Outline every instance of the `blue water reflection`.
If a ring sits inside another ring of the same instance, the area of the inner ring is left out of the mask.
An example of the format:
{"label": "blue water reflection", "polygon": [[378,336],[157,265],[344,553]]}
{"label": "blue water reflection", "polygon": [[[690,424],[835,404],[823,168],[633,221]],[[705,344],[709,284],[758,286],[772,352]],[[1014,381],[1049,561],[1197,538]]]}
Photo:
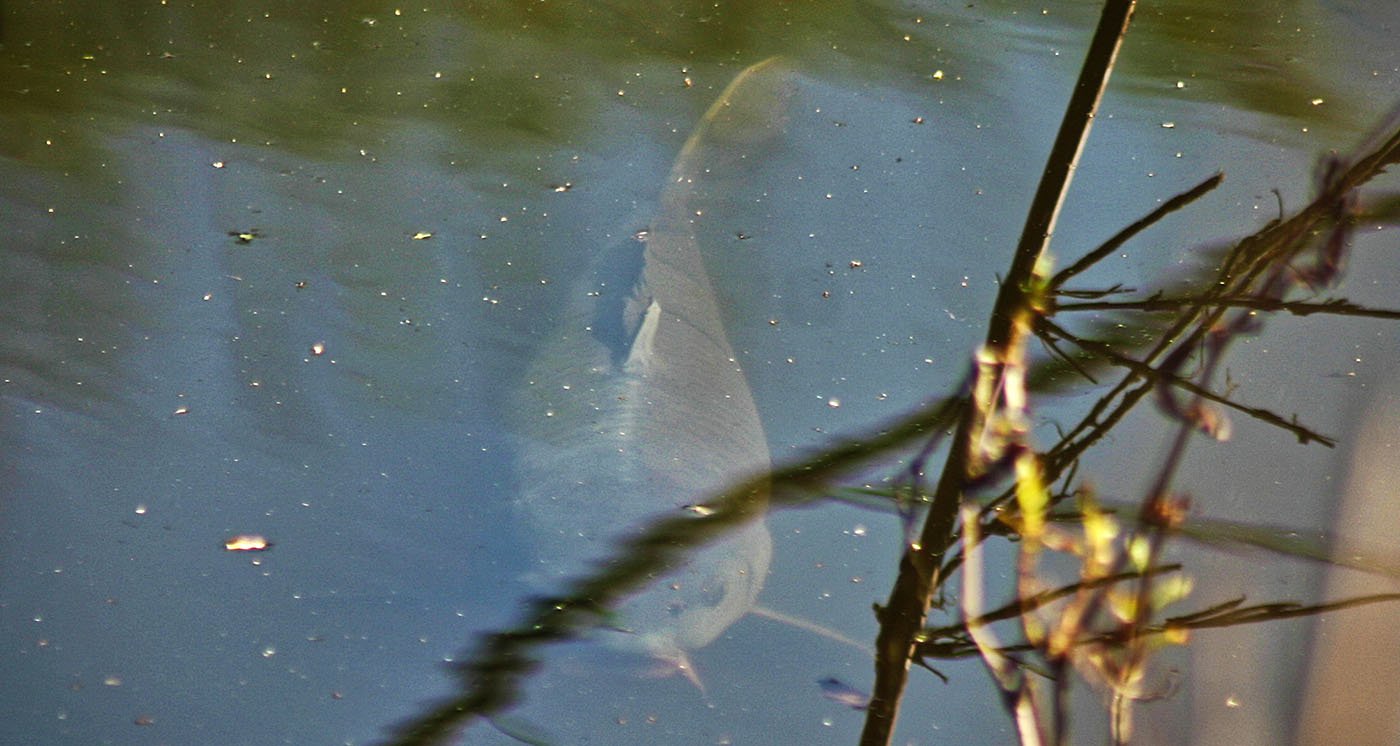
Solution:
{"label": "blue water reflection", "polygon": [[[790,117],[787,142],[727,210],[714,274],[732,344],[753,390],[775,461],[900,412],[956,380],[977,338],[1079,60],[1094,6],[1031,13],[1010,2],[965,7],[719,8],[699,3],[345,9],[338,4],[115,8],[107,4],[9,3],[0,28],[0,298],[0,689],[0,741],[12,743],[195,743],[218,739],[295,743],[368,743],[454,687],[445,667],[478,633],[514,622],[527,593],[523,529],[512,512],[519,417],[509,397],[594,253],[646,227],[672,159],[710,100],[744,64],[781,52],[801,71],[804,108]],[[1073,254],[1220,166],[1232,171],[1219,212],[1157,232],[1117,268],[1128,281],[1180,263],[1190,241],[1242,232],[1242,220],[1274,218],[1274,184],[1296,206],[1314,152],[1355,138],[1397,90],[1395,50],[1374,10],[1303,2],[1268,11],[1291,21],[1269,37],[1255,16],[1210,15],[1214,38],[1254,39],[1274,56],[1264,68],[1231,76],[1249,45],[1203,44],[1180,16],[1144,9],[1065,215],[1059,251]],[[628,662],[577,645],[553,649],[516,717],[564,742],[854,742],[861,716],[822,697],[817,682],[830,675],[864,689],[871,667],[859,652],[770,621],[749,617],[704,651],[705,694],[681,679],[647,680]],[[897,520],[844,507],[774,516],[775,559],[762,602],[866,640],[874,633],[868,604],[886,595],[899,536]],[[1008,743],[1012,738],[979,665],[952,665],[953,685],[915,676],[908,742]],[[275,542],[265,553],[226,553],[225,538],[258,533]],[[1296,481],[1312,492],[1327,469],[1298,458]],[[1333,371],[1338,357],[1314,352],[1312,367],[1285,357],[1286,370]],[[1125,486],[1153,465],[1112,463]],[[1311,412],[1335,432],[1345,418],[1341,407]],[[475,728],[471,742],[507,741],[495,729]],[[1322,520],[1299,499],[1289,519]]]}

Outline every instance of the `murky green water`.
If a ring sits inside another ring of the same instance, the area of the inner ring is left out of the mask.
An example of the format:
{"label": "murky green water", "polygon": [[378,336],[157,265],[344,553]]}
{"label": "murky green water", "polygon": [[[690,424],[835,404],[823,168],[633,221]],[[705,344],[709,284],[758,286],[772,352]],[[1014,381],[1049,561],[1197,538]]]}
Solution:
{"label": "murky green water", "polygon": [[[434,5],[13,3],[0,23],[0,641],[0,741],[8,743],[370,743],[454,687],[443,661],[460,656],[476,634],[517,620],[532,568],[528,527],[514,511],[522,416],[509,403],[599,253],[650,227],[676,153],[715,97],[744,66],[781,54],[799,82],[782,134],[730,199],[717,201],[704,251],[728,338],[749,382],[773,460],[781,461],[900,412],[957,382],[981,331],[1097,14],[1096,5],[940,4],[487,3]],[[1241,234],[1304,202],[1316,154],[1352,143],[1391,107],[1400,83],[1396,11],[1385,4],[1296,2],[1228,12],[1209,2],[1142,5],[1059,228],[1055,252],[1072,257],[1218,168],[1228,183],[1190,214],[1152,230],[1084,284],[1139,283],[1190,262],[1192,244]],[[695,655],[706,693],[677,677],[653,680],[582,645],[557,648],[517,714],[561,743],[854,743],[862,716],[820,696],[823,676],[867,687],[871,665],[857,650],[751,616]],[[1141,711],[1144,742],[1276,742],[1288,736],[1311,626],[1301,623],[1218,632],[1173,659],[1176,694]],[[1398,359],[1392,324],[1311,320],[1280,322],[1231,359],[1240,393],[1347,439],[1365,411],[1394,405],[1377,394]],[[773,563],[760,602],[867,640],[895,569],[900,527],[894,518],[844,507],[772,515]],[[1279,434],[1243,423],[1234,444],[1193,451],[1190,488],[1202,513],[1324,529],[1352,450],[1303,449]],[[978,663],[949,665],[950,685],[917,674],[899,743],[1008,743],[1014,738]],[[1316,567],[1207,553],[1196,578],[1202,603],[1246,592],[1263,599],[1314,594]],[[1104,493],[1135,494],[1156,465],[1137,443],[1155,443],[1160,422],[1147,412],[1092,464]],[[1346,294],[1375,306],[1397,306],[1393,235],[1379,231],[1358,239]],[[262,554],[226,553],[224,540],[248,532],[275,542]],[[506,741],[492,728],[475,727],[467,742]]]}

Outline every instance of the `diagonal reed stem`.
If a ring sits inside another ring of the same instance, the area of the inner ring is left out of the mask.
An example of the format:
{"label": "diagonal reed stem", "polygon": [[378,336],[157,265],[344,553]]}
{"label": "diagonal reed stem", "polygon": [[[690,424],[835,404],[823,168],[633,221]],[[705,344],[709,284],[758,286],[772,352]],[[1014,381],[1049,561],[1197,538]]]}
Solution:
{"label": "diagonal reed stem", "polygon": [[[918,542],[907,547],[886,606],[878,609],[880,628],[876,643],[876,676],[872,699],[861,736],[861,746],[885,746],[891,742],[917,636],[923,630],[933,590],[942,582],[939,569],[954,539],[958,511],[971,466],[970,438],[981,429],[989,413],[979,411],[969,396]],[[1028,312],[1034,271],[1049,243],[1070,182],[1134,9],[1135,0],[1107,0],[1034,198],[1013,260],[994,306],[986,341],[986,353],[1000,360],[1012,342],[1016,319]]]}

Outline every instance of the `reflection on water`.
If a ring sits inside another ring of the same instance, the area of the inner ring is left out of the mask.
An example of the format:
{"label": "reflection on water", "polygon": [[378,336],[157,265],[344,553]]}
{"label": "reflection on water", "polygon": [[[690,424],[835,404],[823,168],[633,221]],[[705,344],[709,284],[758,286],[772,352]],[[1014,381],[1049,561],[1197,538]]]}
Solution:
{"label": "reflection on water", "polygon": [[[1400,678],[1400,661],[1385,653],[1395,649],[1400,632],[1395,623],[1396,610],[1388,605],[1322,618],[1314,623],[1314,638],[1310,646],[1307,694],[1296,715],[1297,743],[1389,743],[1400,737],[1400,710],[1374,693],[1390,691]],[[1393,381],[1382,387],[1358,430],[1345,493],[1337,509],[1337,529],[1342,538],[1332,550],[1342,560],[1379,552],[1393,561],[1400,553],[1393,529],[1397,522],[1397,505],[1393,495],[1400,465],[1396,457],[1400,427],[1400,395]],[[1330,570],[1324,587],[1327,598],[1346,598],[1376,592],[1395,592],[1399,584],[1393,577],[1387,580],[1338,566]]]}
{"label": "reflection on water", "polygon": [[[724,326],[776,459],[911,406],[962,372],[1077,63],[1091,5],[1027,15],[1017,2],[967,6],[567,3],[347,10],[341,5],[10,3],[0,19],[0,322],[0,640],[0,740],[49,743],[202,742],[237,734],[249,740],[365,743],[453,686],[443,667],[477,632],[509,624],[530,592],[512,580],[529,568],[511,505],[523,486],[511,467],[523,432],[508,403],[599,248],[648,225],[657,191],[692,125],[743,65],[780,53],[804,79],[779,152],[752,167],[736,199],[707,204],[723,255],[707,267]],[[1234,11],[1193,3],[1141,13],[1060,229],[1067,256],[1166,196],[1224,166],[1218,222],[1150,234],[1105,284],[1180,261],[1178,247],[1276,214],[1270,188],[1370,122],[1395,88],[1396,51],[1375,8],[1305,2]],[[859,715],[822,697],[816,682],[830,676],[863,690],[869,663],[796,631],[745,618],[704,648],[705,697],[683,680],[632,680],[601,706],[585,652],[561,648],[530,693],[525,717],[625,740],[852,742]],[[898,523],[839,508],[771,518],[774,554],[764,602],[847,631],[870,630],[869,606],[891,574]],[[1254,369],[1288,371],[1283,381],[1242,382],[1294,402],[1321,429],[1382,361],[1373,331],[1345,327],[1303,355],[1266,339],[1252,349]],[[991,744],[1007,738],[980,669],[951,668],[952,686],[918,680],[908,740],[936,730]],[[1247,474],[1238,494],[1198,489],[1198,505],[1231,514],[1267,494],[1284,521],[1307,528],[1332,468],[1293,453],[1277,475]],[[1272,678],[1239,682],[1204,658],[1189,673],[1183,696],[1218,703],[1229,688],[1267,689]],[[1380,250],[1356,254],[1365,293],[1391,288]],[[1233,560],[1212,578],[1240,586],[1294,582],[1287,571],[1248,578]],[[223,541],[241,533],[265,535],[275,546],[255,558],[224,552]],[[1146,466],[1122,457],[1100,470],[1126,493]],[[1345,368],[1358,374],[1318,392],[1309,379]],[[1198,464],[1203,486],[1240,461]]]}

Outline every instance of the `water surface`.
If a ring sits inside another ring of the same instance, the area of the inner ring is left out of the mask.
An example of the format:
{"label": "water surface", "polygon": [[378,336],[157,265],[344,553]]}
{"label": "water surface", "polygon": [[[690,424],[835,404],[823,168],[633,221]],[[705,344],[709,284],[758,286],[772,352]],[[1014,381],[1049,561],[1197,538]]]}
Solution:
{"label": "water surface", "polygon": [[[1088,2],[1028,9],[1013,3],[736,7],[616,2],[460,6],[216,5],[7,4],[0,22],[0,297],[5,333],[0,350],[0,672],[0,741],[53,743],[371,742],[455,686],[445,667],[478,633],[519,619],[529,531],[515,516],[520,418],[506,404],[600,251],[649,226],[666,173],[711,101],[743,67],[779,53],[802,75],[801,104],[742,190],[713,209],[717,257],[709,266],[725,327],[777,462],[898,413],[955,383],[980,335],[1097,11]],[[1315,155],[1356,141],[1399,91],[1395,11],[1384,4],[1297,2],[1228,10],[1196,3],[1141,7],[1059,228],[1055,252],[1071,257],[1219,168],[1228,182],[1190,215],[1149,232],[1085,284],[1138,283],[1190,262],[1194,243],[1243,234],[1304,201]],[[825,676],[868,687],[871,666],[857,650],[749,616],[698,653],[706,694],[680,678],[645,680],[567,646],[554,650],[518,715],[565,742],[854,742],[861,715],[820,695]],[[1239,349],[1230,364],[1238,395],[1298,415],[1344,443],[1330,453],[1242,421],[1232,444],[1193,450],[1188,483],[1199,512],[1324,529],[1345,484],[1353,437],[1396,363],[1393,325],[1312,318],[1281,322]],[[1300,622],[1211,633],[1173,660],[1176,694],[1141,711],[1143,740],[1275,743],[1288,734],[1311,625]],[[761,602],[867,639],[894,572],[900,525],[891,517],[840,506],[770,516],[774,557]],[[916,674],[900,743],[1009,743],[1013,738],[979,663],[949,664],[950,685]],[[1196,573],[1201,604],[1245,593],[1261,601],[1315,594],[1316,567],[1207,553]],[[1087,467],[1105,494],[1136,495],[1152,472],[1162,421],[1147,410]],[[1379,231],[1359,237],[1345,291],[1359,302],[1395,306],[1393,241]],[[261,555],[224,552],[227,537],[261,533],[275,544]],[[479,727],[472,741],[506,738]]]}

